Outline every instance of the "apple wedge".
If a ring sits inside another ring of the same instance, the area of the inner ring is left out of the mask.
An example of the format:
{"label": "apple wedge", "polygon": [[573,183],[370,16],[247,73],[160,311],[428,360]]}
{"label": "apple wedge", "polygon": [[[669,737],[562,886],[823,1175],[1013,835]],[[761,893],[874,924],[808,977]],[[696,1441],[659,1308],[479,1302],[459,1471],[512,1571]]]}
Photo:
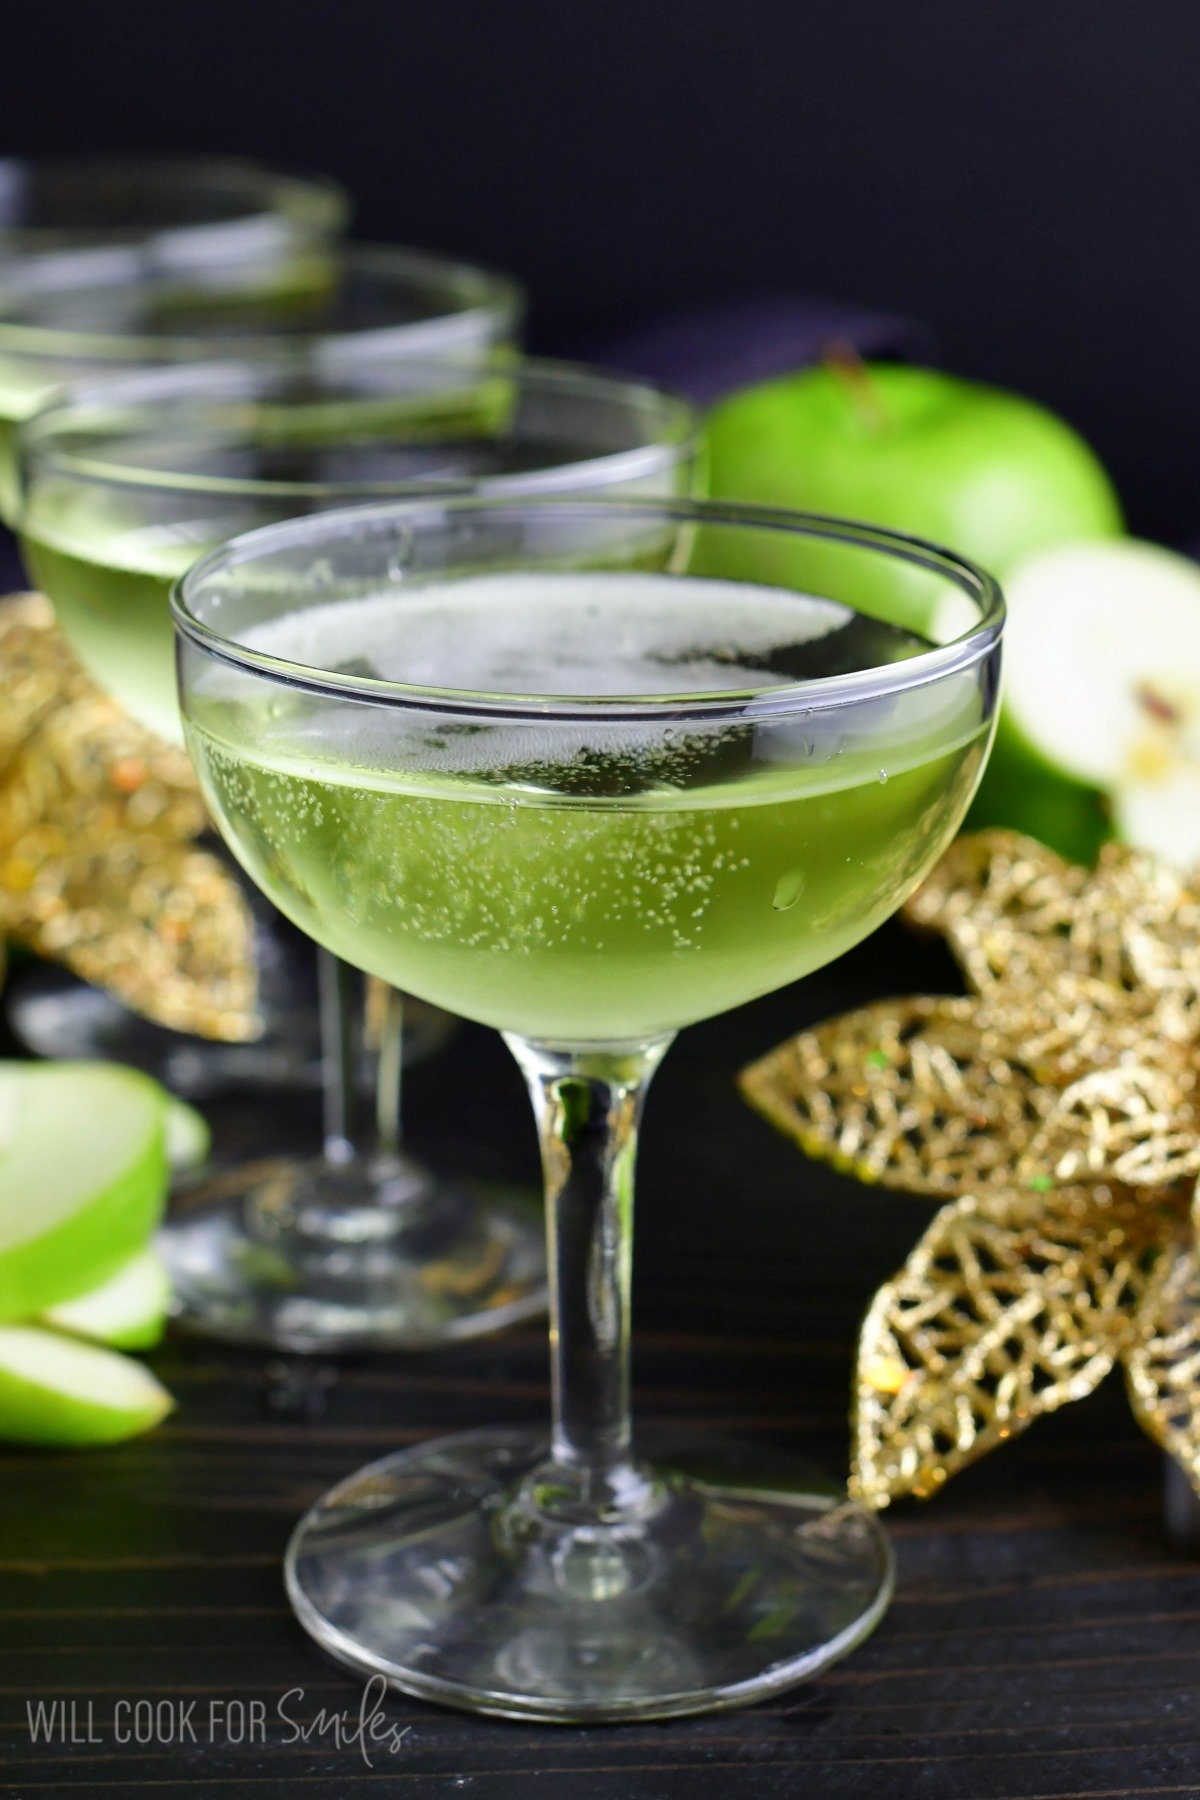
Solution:
{"label": "apple wedge", "polygon": [[170,1304],[170,1285],[164,1264],[152,1248],[139,1253],[104,1284],[73,1300],[63,1302],[43,1313],[40,1323],[60,1331],[122,1349],[147,1349],[158,1343],[163,1335]]}
{"label": "apple wedge", "polygon": [[0,1319],[28,1318],[102,1284],[146,1245],[161,1217],[167,1189],[164,1091],[146,1075],[120,1066],[94,1062],[33,1064],[0,1062]]}
{"label": "apple wedge", "polygon": [[1006,723],[1040,760],[1067,777],[1108,791],[1119,837],[1185,867],[1200,860],[1200,566],[1152,543],[1125,540],[1058,547],[1021,562],[1005,583],[1009,606],[1004,697]]}
{"label": "apple wedge", "polygon": [[0,1326],[0,1440],[50,1446],[73,1447],[114,1443],[150,1429],[164,1418],[175,1403],[165,1388],[143,1365],[112,1350],[94,1347],[34,1326]]}

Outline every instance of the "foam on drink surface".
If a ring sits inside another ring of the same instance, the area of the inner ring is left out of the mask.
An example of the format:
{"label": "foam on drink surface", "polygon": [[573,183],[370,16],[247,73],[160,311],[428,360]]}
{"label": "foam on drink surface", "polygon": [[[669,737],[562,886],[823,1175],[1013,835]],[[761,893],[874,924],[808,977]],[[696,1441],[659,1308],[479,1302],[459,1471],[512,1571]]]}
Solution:
{"label": "foam on drink surface", "polygon": [[[605,701],[619,698],[670,701],[694,695],[769,689],[894,661],[928,647],[925,640],[822,597],[740,582],[625,572],[505,573],[421,586],[302,608],[245,632],[247,646],[311,669],[464,693]],[[673,731],[653,719],[548,720],[454,719],[343,708],[337,754],[345,764],[491,776],[539,786],[541,771],[571,769],[573,791],[596,796],[693,783],[730,733],[694,721]],[[328,727],[315,716],[299,729],[318,735]]]}
{"label": "foam on drink surface", "polygon": [[737,582],[667,577],[653,573],[566,573],[496,574],[310,607],[252,629],[244,641],[259,650],[334,673],[345,670],[403,684],[498,694],[588,697],[678,695],[781,684],[799,677],[772,671],[766,659],[774,652],[813,643],[851,622],[853,609],[825,599]]}

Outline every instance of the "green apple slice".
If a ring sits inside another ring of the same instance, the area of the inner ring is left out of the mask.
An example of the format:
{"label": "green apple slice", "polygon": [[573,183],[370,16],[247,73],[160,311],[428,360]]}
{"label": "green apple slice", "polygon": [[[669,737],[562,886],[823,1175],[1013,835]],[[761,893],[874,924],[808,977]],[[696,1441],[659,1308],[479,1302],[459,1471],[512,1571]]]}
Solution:
{"label": "green apple slice", "polygon": [[161,1217],[167,1188],[163,1091],[150,1077],[121,1066],[96,1062],[31,1064],[0,1062],[0,1318],[27,1318],[100,1285],[146,1245]]}
{"label": "green apple slice", "polygon": [[34,1326],[0,1327],[0,1439],[30,1444],[69,1447],[115,1443],[154,1427],[173,1407],[172,1397],[153,1375],[139,1363],[112,1350],[87,1345]]}
{"label": "green apple slice", "polygon": [[172,1171],[187,1171],[202,1165],[207,1158],[211,1144],[211,1131],[206,1120],[196,1109],[173,1096],[168,1096],[165,1120],[166,1154]]}
{"label": "green apple slice", "polygon": [[1019,564],[1004,583],[1010,611],[1005,638],[1005,709],[1014,726],[1048,763],[1080,781],[1118,793],[1150,772],[1164,774],[1189,753],[1189,740],[1200,727],[1200,569],[1188,559],[1149,543],[1120,540],[1064,546],[1041,552]]}
{"label": "green apple slice", "polygon": [[170,1286],[165,1267],[154,1249],[146,1249],[136,1256],[105,1283],[83,1295],[50,1308],[40,1322],[55,1329],[123,1349],[147,1349],[160,1342],[169,1312]]}

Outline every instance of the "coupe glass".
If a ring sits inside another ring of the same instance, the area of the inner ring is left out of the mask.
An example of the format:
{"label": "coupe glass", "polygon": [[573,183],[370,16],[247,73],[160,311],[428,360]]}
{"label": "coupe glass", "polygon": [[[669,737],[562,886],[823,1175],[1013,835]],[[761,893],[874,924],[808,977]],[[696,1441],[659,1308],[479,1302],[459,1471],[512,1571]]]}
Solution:
{"label": "coupe glass", "polygon": [[[303,393],[375,358],[452,358],[470,365],[515,342],[522,314],[522,293],[509,279],[468,265],[395,247],[351,246],[335,251],[316,245],[282,259],[254,259],[198,265],[183,275],[123,251],[0,266],[0,515],[16,527],[18,503],[15,442],[18,425],[72,383],[157,369],[184,377],[198,365],[226,355],[279,371],[280,389],[291,377]],[[33,969],[13,981],[8,1007],[15,1031],[30,1048],[47,1056],[96,1055],[139,1064],[195,1099],[227,1084],[311,1087],[321,1075],[313,1005],[296,1012],[295,998],[312,973],[283,936],[267,929],[261,936],[263,1036],[250,1046],[215,1045],[149,1025],[106,996],[54,970]],[[146,523],[159,526],[162,577],[181,573],[188,557],[186,531],[172,542],[170,517],[161,512]],[[127,688],[120,695],[145,722],[178,737],[175,702],[149,709]],[[163,634],[168,637],[165,578],[159,582]],[[135,651],[140,637],[135,617],[125,651]],[[135,594],[137,570],[126,569],[128,595]],[[217,540],[199,536],[190,554]],[[89,644],[76,639],[86,661]]]}
{"label": "coupe glass", "polygon": [[297,246],[338,237],[351,212],[348,198],[338,184],[326,178],[286,174],[240,158],[207,156],[142,159],[98,159],[51,161],[0,158],[0,269],[13,260],[94,250],[135,249],[161,273],[286,254]]}
{"label": "coupe glass", "polygon": [[[287,361],[227,363],[160,371],[78,389],[21,428],[22,550],[33,582],[53,598],[64,631],[95,677],[132,712],[171,736],[180,734],[169,589],[200,553],[252,526],[447,484],[495,493],[636,491],[662,498],[689,492],[695,478],[698,426],[689,406],[653,388],[577,367],[541,362],[431,363],[375,347],[339,359],[322,346]],[[208,1335],[304,1348],[426,1344],[502,1325],[545,1306],[545,1264],[537,1222],[505,1195],[444,1180],[403,1152],[399,1140],[399,996],[394,996],[379,1066],[378,1142],[358,1141],[342,975],[330,958],[321,965],[328,1082],[324,1157],[278,1159],[221,1176],[213,1204],[193,1202],[169,1226],[164,1240],[180,1322]]]}
{"label": "coupe glass", "polygon": [[747,1702],[805,1678],[854,1646],[882,1616],[892,1582],[888,1546],[874,1519],[788,1456],[667,1434],[631,1437],[628,1352],[634,1157],[645,1090],[675,1031],[826,964],[893,912],[938,856],[961,820],[987,755],[995,712],[1003,602],[991,578],[946,551],[867,526],[717,503],[466,499],[349,510],[252,532],[200,562],[174,592],[188,745],[219,827],[254,878],[295,921],[346,959],[502,1031],[527,1080],[542,1142],[551,1282],[552,1425],[548,1433],[494,1427],[401,1451],[342,1481],[301,1522],[286,1557],[289,1592],[302,1624],[335,1658],[429,1699],[517,1717],[579,1721],[663,1716]]}

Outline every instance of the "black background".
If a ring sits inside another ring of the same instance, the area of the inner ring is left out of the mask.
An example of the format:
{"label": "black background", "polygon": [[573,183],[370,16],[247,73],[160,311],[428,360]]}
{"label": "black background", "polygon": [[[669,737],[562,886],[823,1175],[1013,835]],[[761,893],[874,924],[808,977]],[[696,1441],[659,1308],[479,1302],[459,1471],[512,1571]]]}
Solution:
{"label": "black background", "polygon": [[358,232],[460,251],[514,268],[535,290],[534,342],[559,348],[576,333],[711,299],[797,290],[897,309],[931,323],[949,367],[1026,390],[1061,410],[1087,433],[1114,471],[1137,529],[1181,541],[1200,537],[1200,8],[1188,0],[794,0],[326,0],[10,1],[3,17],[0,140],[12,152],[229,149],[335,172],[359,197]]}

